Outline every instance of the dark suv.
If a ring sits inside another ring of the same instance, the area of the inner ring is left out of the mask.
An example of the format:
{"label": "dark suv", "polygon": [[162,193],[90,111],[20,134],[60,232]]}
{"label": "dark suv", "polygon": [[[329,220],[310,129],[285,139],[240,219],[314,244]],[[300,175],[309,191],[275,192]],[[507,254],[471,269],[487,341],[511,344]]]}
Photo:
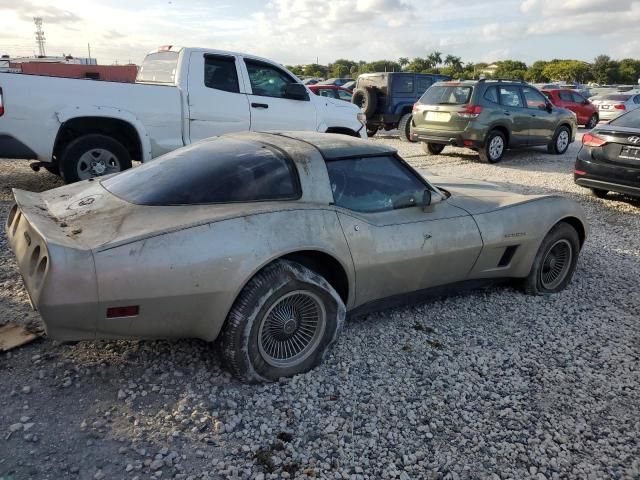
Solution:
{"label": "dark suv", "polygon": [[533,86],[521,81],[487,79],[476,81],[451,81],[435,83],[420,99],[413,108],[413,116],[410,135],[412,140],[421,141],[426,154],[440,154],[446,145],[465,147],[478,151],[482,160],[492,163],[500,161],[506,148],[529,146],[547,146],[549,153],[563,154],[575,139],[577,121],[574,113],[566,109],[553,106],[545,96]]}
{"label": "dark suv", "polygon": [[442,75],[401,72],[382,72],[376,73],[361,74],[357,80],[352,99],[353,103],[360,107],[367,118],[367,134],[372,137],[380,129],[388,130],[399,129],[401,139],[410,140],[409,136],[413,104],[419,99],[432,84],[442,80],[447,80],[451,77]]}

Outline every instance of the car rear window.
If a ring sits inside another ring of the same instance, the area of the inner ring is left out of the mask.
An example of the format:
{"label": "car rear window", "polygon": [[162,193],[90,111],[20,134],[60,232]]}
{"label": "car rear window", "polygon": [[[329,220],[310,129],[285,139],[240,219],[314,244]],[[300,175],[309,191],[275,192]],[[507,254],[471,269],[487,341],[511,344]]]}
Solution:
{"label": "car rear window", "polygon": [[463,105],[469,103],[473,89],[471,86],[453,85],[432,85],[422,96],[419,101],[420,103],[430,105]]}
{"label": "car rear window", "polygon": [[636,128],[640,129],[640,109],[635,109],[626,114],[618,117],[609,123],[618,127],[623,127]]}
{"label": "car rear window", "polygon": [[605,95],[599,98],[602,100],[620,101],[624,102],[628,100],[631,96],[632,95],[621,95],[611,94],[609,95]]}
{"label": "car rear window", "polygon": [[179,53],[172,51],[163,51],[149,54],[148,54],[143,61],[138,72],[136,80],[142,82],[165,83],[175,83],[175,77],[177,69]]}
{"label": "car rear window", "polygon": [[292,162],[285,153],[271,146],[251,141],[226,138],[215,138],[176,150],[138,167],[102,181],[102,186],[111,193],[128,202],[141,205],[176,205],[209,204],[293,199],[300,197],[299,182]]}

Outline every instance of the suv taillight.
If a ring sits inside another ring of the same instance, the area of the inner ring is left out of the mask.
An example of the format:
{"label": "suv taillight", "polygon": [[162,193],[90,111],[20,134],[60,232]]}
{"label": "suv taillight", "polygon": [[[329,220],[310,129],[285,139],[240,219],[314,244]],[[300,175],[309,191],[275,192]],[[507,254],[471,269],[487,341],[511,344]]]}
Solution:
{"label": "suv taillight", "polygon": [[4,113],[3,95],[2,89],[0,86],[0,115],[1,117]]}
{"label": "suv taillight", "polygon": [[483,108],[479,105],[466,105],[463,110],[459,112],[455,112],[456,115],[462,118],[466,118],[473,119],[478,117],[482,112]]}
{"label": "suv taillight", "polygon": [[413,107],[412,112],[415,113],[418,111],[419,103],[417,102],[415,103],[414,103]]}
{"label": "suv taillight", "polygon": [[603,139],[597,136],[590,133],[585,133],[582,138],[582,141],[583,145],[591,147],[600,147],[606,144],[606,140]]}

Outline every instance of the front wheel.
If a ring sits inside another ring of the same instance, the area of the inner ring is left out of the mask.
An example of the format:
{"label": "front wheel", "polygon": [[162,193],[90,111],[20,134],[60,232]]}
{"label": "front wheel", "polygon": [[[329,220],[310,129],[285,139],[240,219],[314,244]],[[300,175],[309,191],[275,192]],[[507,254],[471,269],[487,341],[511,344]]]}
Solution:
{"label": "front wheel", "polygon": [[400,120],[398,125],[399,133],[399,137],[401,141],[403,141],[415,143],[415,140],[412,140],[410,133],[412,118],[412,113],[408,113],[403,115]]}
{"label": "front wheel", "polygon": [[111,137],[99,134],[88,134],[75,139],[67,145],[62,154],[59,162],[63,179],[67,183],[71,183],[113,173],[117,173],[132,167],[131,158],[126,148],[119,142]]}
{"label": "front wheel", "polygon": [[591,190],[592,194],[598,198],[604,199],[605,198],[606,198],[609,192],[609,191],[601,189],[593,188],[591,188]]}
{"label": "front wheel", "polygon": [[553,154],[560,155],[564,154],[567,150],[571,141],[571,134],[569,128],[565,126],[561,126],[556,132],[551,142],[548,146],[548,152]]}
{"label": "front wheel", "polygon": [[445,146],[446,145],[440,144],[430,143],[426,142],[422,142],[421,146],[424,152],[431,155],[439,155],[444,150]]}
{"label": "front wheel", "polygon": [[223,359],[229,370],[237,377],[248,382],[275,381],[280,378],[306,372],[320,364],[329,348],[333,344],[344,321],[346,310],[343,302],[337,293],[323,277],[295,262],[280,260],[267,267],[252,278],[241,292],[228,316],[221,337]]}
{"label": "front wheel", "polygon": [[570,282],[576,268],[580,246],[579,238],[575,229],[564,221],[555,225],[542,242],[536,255],[530,272],[524,283],[525,292],[534,295],[556,293],[564,289]]}

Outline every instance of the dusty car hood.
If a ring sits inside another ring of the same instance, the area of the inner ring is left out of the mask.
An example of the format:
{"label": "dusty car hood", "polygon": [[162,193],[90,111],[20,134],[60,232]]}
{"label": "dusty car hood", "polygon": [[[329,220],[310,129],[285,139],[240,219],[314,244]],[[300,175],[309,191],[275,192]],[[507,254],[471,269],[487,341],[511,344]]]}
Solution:
{"label": "dusty car hood", "polygon": [[519,204],[530,202],[541,198],[548,197],[548,195],[525,195],[506,191],[496,184],[469,179],[463,179],[450,177],[429,175],[429,181],[436,186],[445,189],[451,193],[451,197],[448,201],[452,204],[465,210],[472,214],[480,214]]}

